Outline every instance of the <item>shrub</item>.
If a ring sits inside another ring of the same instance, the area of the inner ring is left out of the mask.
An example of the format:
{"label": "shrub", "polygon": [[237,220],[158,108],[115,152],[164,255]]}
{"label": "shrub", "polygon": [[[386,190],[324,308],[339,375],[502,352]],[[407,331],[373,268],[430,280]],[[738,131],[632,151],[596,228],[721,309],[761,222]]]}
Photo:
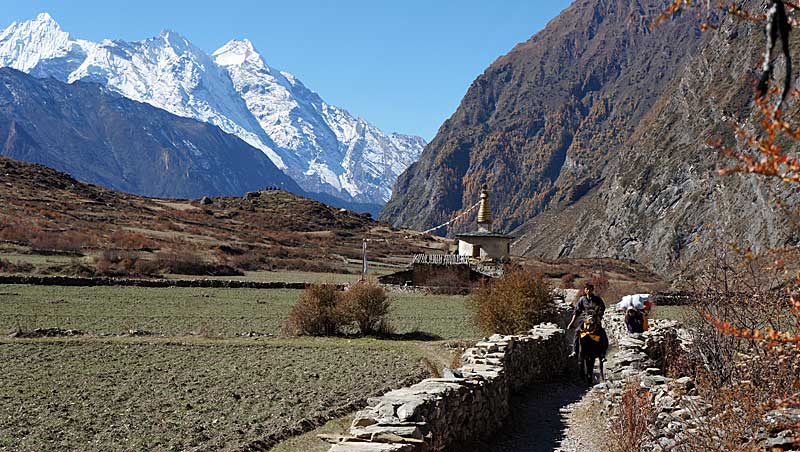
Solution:
{"label": "shrub", "polygon": [[200,256],[189,252],[159,252],[156,257],[157,266],[165,272],[175,274],[205,276],[242,276],[243,272],[228,265],[205,262]]}
{"label": "shrub", "polygon": [[564,289],[571,289],[575,288],[575,281],[576,277],[575,275],[571,273],[567,273],[561,277],[561,288]]}
{"label": "shrub", "polygon": [[131,274],[135,265],[138,260],[138,256],[132,253],[112,250],[104,250],[94,261],[96,270],[99,275],[106,276],[127,276]]}
{"label": "shrub", "polygon": [[474,320],[478,327],[486,333],[512,334],[530,329],[541,322],[553,320],[556,310],[552,295],[552,289],[541,274],[531,272],[520,267],[511,269],[502,277],[484,284],[474,290],[467,303],[468,308],[472,311]]}
{"label": "shrub", "polygon": [[159,276],[161,272],[158,262],[151,260],[140,259],[136,261],[134,266],[134,270],[136,274],[147,276]]}
{"label": "shrub", "polygon": [[334,284],[312,284],[305,289],[297,302],[293,307],[284,325],[284,333],[291,335],[327,336],[337,334],[345,319],[344,315],[341,309],[343,294]]}
{"label": "shrub", "polygon": [[390,309],[390,301],[384,288],[375,282],[362,281],[350,287],[343,297],[343,311],[347,319],[356,323],[362,335],[369,335],[377,333],[391,333],[391,328],[387,319]]}
{"label": "shrub", "polygon": [[103,276],[112,277],[137,276],[155,276],[159,274],[159,265],[155,262],[141,259],[139,255],[135,253],[127,251],[105,250],[95,260],[96,273]]}
{"label": "shrub", "polygon": [[[793,321],[791,296],[786,291],[787,275],[773,267],[774,257],[767,255],[756,255],[729,249],[724,245],[719,244],[690,269],[688,283],[696,314],[688,319],[694,338],[694,346],[697,355],[691,359],[674,359],[669,372],[675,376],[687,375],[695,378],[698,392],[712,406],[695,408],[693,415],[714,418],[714,422],[702,423],[688,441],[686,450],[754,450],[758,448],[759,434],[765,427],[765,415],[795,395],[800,373],[800,357],[794,346],[763,346],[756,337],[756,330],[790,328]],[[740,331],[737,335],[707,319],[723,318]]]}
{"label": "shrub", "polygon": [[32,272],[35,268],[33,264],[25,262],[17,262],[15,263],[5,259],[0,259],[0,272],[9,273],[28,273]]}
{"label": "shrub", "polygon": [[154,242],[141,233],[122,231],[116,231],[111,235],[110,240],[114,245],[116,247],[128,250],[150,250],[154,248]]}
{"label": "shrub", "polygon": [[601,270],[600,272],[592,275],[590,281],[593,284],[595,293],[601,296],[606,295],[610,286],[610,282],[608,277],[605,271]]}
{"label": "shrub", "polygon": [[87,265],[79,259],[71,259],[69,263],[63,264],[54,264],[40,269],[41,274],[48,275],[53,274],[57,274],[69,276],[86,277],[92,277],[97,276],[95,268],[92,266]]}
{"label": "shrub", "polygon": [[91,246],[97,242],[97,238],[87,234],[75,231],[65,231],[61,232],[49,231],[44,231],[30,239],[29,244],[35,250],[42,253],[50,253],[54,252],[58,253],[79,254],[83,246]]}
{"label": "shrub", "polygon": [[223,251],[225,255],[225,261],[232,267],[245,271],[272,270],[272,266],[268,261],[268,259],[262,250],[253,250],[255,251],[240,254],[236,254]]}
{"label": "shrub", "polygon": [[614,411],[615,416],[611,425],[612,439],[616,444],[619,451],[639,451],[646,440],[653,439],[647,427],[655,422],[655,410],[648,390],[640,387],[640,381],[636,378],[624,384],[620,404]]}

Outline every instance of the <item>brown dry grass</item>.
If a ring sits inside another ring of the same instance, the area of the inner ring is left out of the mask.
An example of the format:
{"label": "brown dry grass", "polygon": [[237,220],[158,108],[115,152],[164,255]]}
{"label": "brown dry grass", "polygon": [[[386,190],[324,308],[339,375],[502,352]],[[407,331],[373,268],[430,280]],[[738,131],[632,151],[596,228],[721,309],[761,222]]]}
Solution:
{"label": "brown dry grass", "polygon": [[[228,265],[245,270],[278,269],[324,272],[343,272],[345,258],[360,259],[362,239],[382,239],[370,242],[369,256],[372,261],[396,263],[398,258],[407,262],[413,254],[443,248],[442,239],[414,237],[406,240],[405,232],[355,213],[338,209],[284,191],[264,191],[257,198],[213,197],[211,205],[201,205],[198,200],[161,200],[125,194],[78,182],[67,175],[45,167],[2,158],[0,162],[0,196],[4,201],[0,209],[0,240],[23,247],[26,252],[100,256],[104,250],[131,251],[158,251],[166,253],[188,253],[198,255],[201,261],[211,264]],[[222,246],[241,251],[235,256],[218,252]]]}
{"label": "brown dry grass", "polygon": [[615,410],[616,417],[611,424],[612,436],[618,450],[625,452],[639,452],[644,442],[653,438],[647,427],[655,422],[655,410],[648,390],[640,387],[640,380],[632,379],[624,385],[620,404]]}

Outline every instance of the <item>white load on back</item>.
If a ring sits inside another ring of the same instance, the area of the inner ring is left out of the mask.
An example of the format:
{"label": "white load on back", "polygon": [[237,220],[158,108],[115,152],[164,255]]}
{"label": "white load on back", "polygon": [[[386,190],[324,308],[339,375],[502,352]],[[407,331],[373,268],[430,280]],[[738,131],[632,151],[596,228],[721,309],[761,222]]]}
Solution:
{"label": "white load on back", "polygon": [[630,309],[636,309],[643,310],[646,302],[650,296],[650,294],[633,294],[623,296],[620,302],[616,305],[618,310],[624,311]]}

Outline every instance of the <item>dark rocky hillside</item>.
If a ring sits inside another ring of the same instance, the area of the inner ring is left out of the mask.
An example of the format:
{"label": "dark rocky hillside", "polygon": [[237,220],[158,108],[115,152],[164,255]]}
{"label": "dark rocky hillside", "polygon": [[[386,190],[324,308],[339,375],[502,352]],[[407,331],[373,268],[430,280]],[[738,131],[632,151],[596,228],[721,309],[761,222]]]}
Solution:
{"label": "dark rocky hillside", "polygon": [[475,202],[481,183],[488,182],[493,189],[496,226],[509,231],[551,205],[565,205],[578,199],[600,182],[602,171],[617,147],[629,137],[640,120],[667,86],[680,65],[701,39],[697,17],[683,17],[666,24],[656,33],[650,33],[646,18],[655,15],[664,4],[664,0],[579,0],[548,24],[545,29],[497,60],[474,81],[454,115],[443,124],[434,140],[426,147],[420,160],[399,178],[392,198],[382,212],[382,217],[394,223],[421,228],[446,220],[450,213]]}
{"label": "dark rocky hillside", "polygon": [[[521,238],[516,244],[516,252],[552,256],[603,256],[633,258],[657,270],[677,270],[686,259],[713,246],[715,241],[736,241],[759,248],[779,246],[798,241],[791,210],[797,205],[795,198],[780,209],[773,198],[781,187],[768,186],[756,177],[739,175],[719,176],[717,170],[730,164],[706,143],[720,138],[729,143],[733,142],[736,123],[745,124],[750,131],[760,118],[752,104],[753,72],[763,45],[763,31],[748,23],[727,17],[718,31],[709,34],[709,40],[678,72],[678,77],[662,95],[631,136],[613,155],[613,160],[604,170],[601,185],[566,209],[551,209],[514,232]],[[797,107],[792,100],[786,111],[789,118],[797,118]],[[794,50],[800,44],[795,36]],[[759,3],[749,2],[751,8]]]}
{"label": "dark rocky hillside", "polygon": [[68,85],[52,79],[37,79],[9,68],[0,70],[0,137],[2,144],[0,155],[46,165],[69,173],[78,179],[117,190],[149,196],[178,197],[199,197],[205,195],[235,195],[273,185],[298,193],[303,192],[291,179],[280,171],[264,154],[235,137],[211,125],[173,115],[155,107],[127,99],[93,83],[78,82]]}
{"label": "dark rocky hillside", "polygon": [[[392,199],[382,212],[382,217],[394,224],[421,227],[432,225],[474,202],[482,182],[493,186],[495,227],[518,236],[512,252],[541,257],[612,257],[637,259],[660,271],[673,271],[683,259],[709,244],[708,224],[756,244],[781,243],[787,238],[785,218],[769,209],[767,195],[754,181],[732,176],[721,180],[713,171],[722,161],[705,143],[713,137],[733,135],[730,119],[749,120],[751,83],[746,77],[755,65],[763,33],[725,18],[721,30],[700,34],[701,16],[692,9],[651,31],[647,25],[668,3],[663,0],[578,0],[548,25],[545,29],[498,60],[473,83],[455,114],[445,122],[418,162],[399,178]],[[733,46],[733,39],[752,47]]]}

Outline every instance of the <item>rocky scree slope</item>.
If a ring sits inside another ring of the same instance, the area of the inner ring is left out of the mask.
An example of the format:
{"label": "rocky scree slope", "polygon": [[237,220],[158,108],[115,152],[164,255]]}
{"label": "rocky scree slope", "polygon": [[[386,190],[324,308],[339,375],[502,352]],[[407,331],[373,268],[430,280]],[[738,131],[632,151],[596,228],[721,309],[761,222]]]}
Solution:
{"label": "rocky scree slope", "polygon": [[236,137],[225,133],[216,126],[177,116],[143,103],[132,101],[95,83],[77,82],[69,85],[53,79],[37,79],[11,68],[0,68],[0,155],[16,159],[43,164],[69,173],[80,180],[127,192],[149,196],[192,197],[240,194],[272,185],[297,193],[303,193],[299,186],[281,171],[262,153]]}
{"label": "rocky scree slope", "polygon": [[[651,31],[647,23],[667,5],[662,0],[577,0],[542,31],[495,62],[473,84],[456,112],[444,125],[418,161],[397,179],[395,194],[380,215],[391,222],[419,228],[435,224],[476,199],[480,184],[488,182],[493,190],[496,228],[515,234],[514,253],[548,258],[607,257],[639,260],[658,272],[671,272],[712,242],[708,224],[759,246],[785,242],[787,236],[785,217],[769,208],[768,191],[749,178],[718,178],[713,171],[721,162],[705,142],[718,136],[734,136],[730,119],[750,120],[751,85],[744,75],[753,72],[764,32],[724,17],[719,31],[700,34],[699,23],[707,19],[691,9]],[[745,5],[757,11],[757,1]]]}
{"label": "rocky scree slope", "polygon": [[344,110],[327,104],[290,74],[269,67],[248,41],[232,41],[216,52],[213,58],[173,31],[163,31],[159,36],[136,42],[105,40],[99,43],[72,38],[45,12],[33,20],[12,24],[0,33],[0,66],[9,66],[42,78],[52,77],[65,82],[81,80],[98,82],[131,99],[151,104],[177,115],[196,119],[216,125],[264,152],[276,166],[290,175],[308,192],[322,192],[340,199],[372,204],[382,204],[388,199],[394,179],[409,164],[417,158],[424,144],[421,138],[383,132],[361,119],[356,119]]}

